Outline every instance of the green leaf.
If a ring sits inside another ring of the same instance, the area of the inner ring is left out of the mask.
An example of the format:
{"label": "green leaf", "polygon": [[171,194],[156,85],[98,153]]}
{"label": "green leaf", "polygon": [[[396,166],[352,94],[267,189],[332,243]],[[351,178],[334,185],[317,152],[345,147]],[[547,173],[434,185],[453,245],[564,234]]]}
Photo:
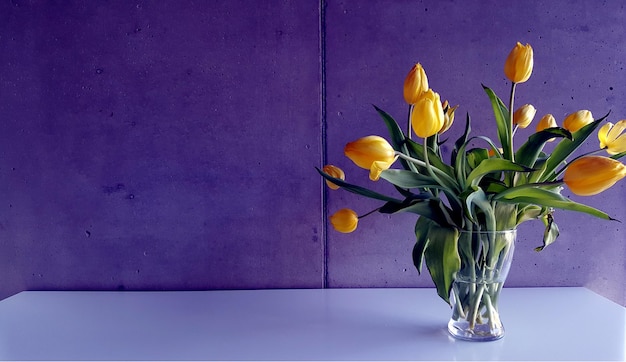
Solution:
{"label": "green leaf", "polygon": [[543,236],[543,245],[535,248],[537,252],[541,251],[547,246],[551,244],[556,240],[559,235],[559,230],[551,214],[547,214],[542,220],[546,226]]}
{"label": "green leaf", "polygon": [[510,136],[512,132],[511,128],[511,124],[509,111],[500,98],[489,88],[483,85],[483,87],[491,102],[495,117],[498,132],[498,136],[504,152],[504,158],[511,159],[511,155],[509,153],[510,145],[509,145],[511,137]]}
{"label": "green leaf", "polygon": [[573,152],[577,150],[580,146],[594,131],[599,125],[608,115],[608,114],[601,118],[585,126],[576,132],[572,134],[573,139],[571,140],[566,138],[561,140],[555,148],[547,160],[546,169],[541,178],[540,181],[552,181],[559,177],[555,172],[556,168],[566,160]]}
{"label": "green leaf", "polygon": [[542,130],[542,131],[532,134],[527,141],[518,150],[515,155],[515,161],[520,164],[530,167],[533,167],[545,144],[551,139],[557,137],[562,137],[571,140],[572,136],[570,132],[563,128],[554,127]]}
{"label": "green leaf", "polygon": [[494,211],[483,190],[477,187],[473,187],[471,193],[469,193],[465,199],[467,214],[471,221],[475,223],[479,223],[477,219],[474,212],[474,205],[483,213],[485,217],[486,225],[485,224],[487,230],[496,230],[496,221]]}
{"label": "green leaf", "polygon": [[442,200],[433,197],[428,199],[406,200],[402,202],[389,202],[382,206],[379,210],[381,213],[390,214],[401,212],[407,212],[414,213],[427,218],[442,226],[452,226],[456,225],[450,216],[450,212],[447,208],[441,201]]}
{"label": "green leaf", "polygon": [[431,225],[428,231],[428,240],[424,255],[427,267],[437,290],[438,295],[445,301],[450,304],[449,296],[453,281],[456,274],[460,269],[461,263],[458,251],[458,243],[459,233],[456,228],[446,228],[435,225]]}
{"label": "green leaf", "polygon": [[370,190],[366,188],[348,183],[340,179],[333,177],[322,171],[316,167],[316,169],[324,178],[346,190],[353,193],[370,198],[390,202],[394,202],[401,203],[402,201]]}
{"label": "green leaf", "polygon": [[383,120],[388,128],[391,139],[391,143],[393,147],[397,152],[402,150],[401,146],[404,144],[405,136],[395,119],[387,113],[381,109],[374,105],[375,110],[376,110]]}
{"label": "green leaf", "polygon": [[439,185],[435,180],[428,176],[416,173],[411,171],[405,170],[391,169],[387,169],[382,172],[380,176],[382,178],[397,186],[405,188],[437,188],[441,189],[444,186]]}
{"label": "green leaf", "polygon": [[[406,136],[401,129],[398,124],[393,117],[381,109],[374,105],[375,110],[376,110],[383,120],[389,132],[391,140],[391,144],[394,149],[399,152],[407,153],[405,142]],[[400,159],[402,166],[407,170],[411,170],[414,166],[409,164],[406,160]]]}
{"label": "green leaf", "polygon": [[455,143],[454,148],[451,154],[451,164],[456,164],[456,158],[460,149],[463,147],[464,148],[469,138],[470,130],[471,132],[471,127],[470,123],[471,123],[469,114],[467,114],[466,117],[466,124],[464,134],[460,137],[459,137]]}
{"label": "green leaf", "polygon": [[477,186],[481,180],[484,175],[497,171],[505,171],[524,172],[528,172],[533,171],[533,169],[517,164],[506,159],[496,158],[489,158],[480,163],[467,177],[466,184],[473,186]]}
{"label": "green leaf", "polygon": [[419,274],[421,274],[421,272],[424,256],[424,252],[428,244],[428,231],[432,223],[428,218],[423,217],[419,217],[415,224],[415,228],[416,242],[413,248],[412,252],[412,256],[413,262]]}
{"label": "green leaf", "polygon": [[[436,153],[429,149],[428,152],[428,156],[429,162],[432,166],[437,168],[445,173],[450,177],[454,178],[454,172],[453,168],[449,165],[443,162],[439,156]],[[408,147],[409,152],[409,156],[424,161],[424,148],[422,144],[417,143],[410,139],[406,139],[406,143]]]}
{"label": "green leaf", "polygon": [[526,187],[529,185],[524,185],[493,196],[494,199],[502,202],[516,204],[532,204],[536,205],[586,213],[596,217],[608,220],[614,220],[607,214],[599,210],[586,205],[575,202],[568,199],[557,193],[540,188]]}

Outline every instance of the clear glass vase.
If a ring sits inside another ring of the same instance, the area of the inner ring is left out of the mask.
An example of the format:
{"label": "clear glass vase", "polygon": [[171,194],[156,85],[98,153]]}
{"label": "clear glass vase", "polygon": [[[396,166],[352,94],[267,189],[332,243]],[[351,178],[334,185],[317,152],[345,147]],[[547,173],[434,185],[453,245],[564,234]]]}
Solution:
{"label": "clear glass vase", "polygon": [[499,296],[508,273],[511,264],[516,238],[516,230],[499,231],[461,232],[458,243],[459,254],[461,258],[461,267],[453,282],[451,295],[452,311],[452,316],[448,324],[448,329],[451,335],[459,339],[475,341],[490,341],[499,339],[504,336],[504,329],[498,310],[498,304]]}

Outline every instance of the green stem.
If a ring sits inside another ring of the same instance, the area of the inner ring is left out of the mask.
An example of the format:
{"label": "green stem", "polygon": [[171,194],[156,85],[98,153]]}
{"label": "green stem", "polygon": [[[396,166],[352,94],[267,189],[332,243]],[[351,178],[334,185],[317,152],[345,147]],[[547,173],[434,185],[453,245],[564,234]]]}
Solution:
{"label": "green stem", "polygon": [[507,132],[508,138],[509,136],[508,143],[508,150],[504,151],[509,155],[509,161],[515,162],[514,150],[513,143],[513,127],[514,101],[516,85],[518,83],[512,83],[510,95],[509,106],[509,126]]}
{"label": "green stem", "polygon": [[412,139],[411,136],[412,127],[411,122],[411,116],[414,105],[410,104],[409,107],[407,119],[407,137],[408,139]]}
{"label": "green stem", "polygon": [[[509,122],[507,131],[508,141],[507,149],[504,151],[505,157],[508,156],[508,158],[511,162],[515,162],[515,158],[513,142],[513,127],[514,101],[515,95],[516,83],[513,82],[511,88],[509,103]],[[514,187],[514,173],[508,173],[507,177],[509,187]]]}

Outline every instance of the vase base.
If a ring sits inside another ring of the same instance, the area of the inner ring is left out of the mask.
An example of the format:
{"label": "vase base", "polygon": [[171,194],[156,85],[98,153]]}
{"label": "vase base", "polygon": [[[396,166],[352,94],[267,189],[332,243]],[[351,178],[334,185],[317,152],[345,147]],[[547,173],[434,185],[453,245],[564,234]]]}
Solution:
{"label": "vase base", "polygon": [[457,321],[451,320],[448,324],[448,331],[453,337],[461,340],[485,342],[498,340],[504,337],[504,328],[500,327],[492,328],[487,324],[476,325],[471,329],[468,321]]}

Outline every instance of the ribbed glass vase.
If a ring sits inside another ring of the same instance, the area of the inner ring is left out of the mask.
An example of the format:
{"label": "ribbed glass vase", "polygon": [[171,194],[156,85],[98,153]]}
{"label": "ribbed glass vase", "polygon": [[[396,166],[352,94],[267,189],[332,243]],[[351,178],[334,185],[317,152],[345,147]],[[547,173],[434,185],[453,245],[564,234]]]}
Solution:
{"label": "ribbed glass vase", "polygon": [[498,303],[500,294],[510,268],[516,240],[516,230],[497,231],[461,232],[458,243],[459,253],[461,260],[461,267],[454,280],[451,294],[452,316],[448,324],[448,329],[451,335],[459,339],[474,341],[490,341],[499,339],[504,336],[504,329],[498,309]]}

